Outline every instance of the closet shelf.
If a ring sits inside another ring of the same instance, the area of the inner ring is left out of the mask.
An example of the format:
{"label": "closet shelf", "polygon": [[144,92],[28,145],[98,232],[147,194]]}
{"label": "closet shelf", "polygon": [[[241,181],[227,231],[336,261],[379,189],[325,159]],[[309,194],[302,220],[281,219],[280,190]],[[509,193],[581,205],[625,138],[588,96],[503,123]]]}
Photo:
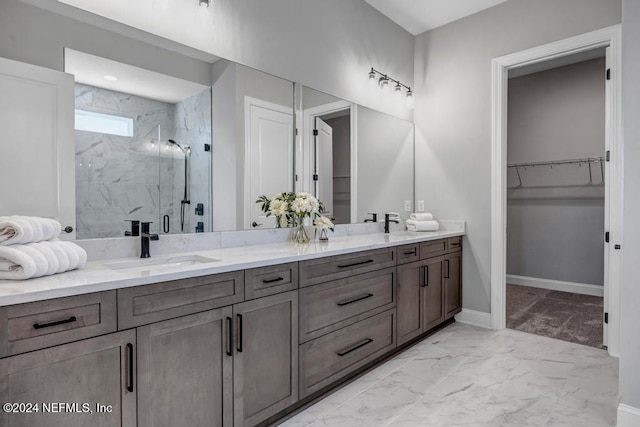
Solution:
{"label": "closet shelf", "polygon": [[[589,178],[589,182],[585,185],[589,186],[594,185],[604,185],[604,167],[605,157],[588,157],[590,158],[568,159],[547,161],[520,163],[516,163],[507,165],[507,169],[515,169],[519,183],[517,186],[509,188],[519,188],[523,187],[523,183],[521,173],[520,174],[521,169],[540,167],[540,166],[553,168],[555,166],[578,164],[578,165],[587,164],[588,166]],[[593,175],[592,164],[600,163],[600,176],[601,180],[598,182],[594,182]]]}

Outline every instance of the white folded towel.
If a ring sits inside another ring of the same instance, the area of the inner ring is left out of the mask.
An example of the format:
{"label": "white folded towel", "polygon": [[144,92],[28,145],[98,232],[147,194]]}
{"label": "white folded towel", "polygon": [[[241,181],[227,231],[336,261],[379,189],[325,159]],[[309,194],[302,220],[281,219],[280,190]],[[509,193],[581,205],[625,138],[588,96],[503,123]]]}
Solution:
{"label": "white folded towel", "polygon": [[420,232],[427,231],[437,231],[439,228],[439,224],[436,220],[428,221],[418,221],[410,219],[406,221],[407,229],[409,231],[416,231]]}
{"label": "white folded towel", "polygon": [[45,218],[21,216],[4,216],[0,218],[0,244],[5,246],[9,245],[33,243],[55,239],[61,234],[61,224],[56,220]]}
{"label": "white folded towel", "polygon": [[416,221],[429,221],[433,220],[433,215],[430,213],[414,213],[410,214],[410,219]]}
{"label": "white folded towel", "polygon": [[23,245],[0,246],[0,279],[22,280],[49,275],[84,267],[87,259],[86,252],[79,246],[71,242],[57,241],[53,242],[42,242]]}

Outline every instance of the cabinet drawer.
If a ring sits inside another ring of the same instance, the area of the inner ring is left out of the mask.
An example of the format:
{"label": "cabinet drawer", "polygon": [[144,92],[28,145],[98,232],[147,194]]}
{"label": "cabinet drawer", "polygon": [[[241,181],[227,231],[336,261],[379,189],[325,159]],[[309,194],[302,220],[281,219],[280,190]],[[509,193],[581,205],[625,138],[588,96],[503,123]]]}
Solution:
{"label": "cabinet drawer", "polygon": [[447,239],[440,239],[440,240],[424,242],[420,243],[420,259],[426,259],[434,256],[443,255],[447,253]]}
{"label": "cabinet drawer", "polygon": [[234,272],[159,283],[128,288],[118,290],[118,316],[119,329],[125,329],[220,307],[243,301],[244,297],[244,271]]}
{"label": "cabinet drawer", "polygon": [[298,287],[298,262],[264,267],[257,268],[245,271],[245,299],[248,300],[297,289]]}
{"label": "cabinet drawer", "polygon": [[420,244],[418,243],[409,245],[405,245],[398,247],[397,252],[397,262],[399,265],[419,260],[420,258],[419,248]]}
{"label": "cabinet drawer", "polygon": [[448,239],[448,253],[457,252],[461,251],[462,249],[462,236],[457,236]]}
{"label": "cabinet drawer", "polygon": [[113,332],[117,330],[116,291],[109,291],[15,305],[0,308],[0,357],[26,352],[65,343]]}
{"label": "cabinet drawer", "polygon": [[395,265],[395,248],[387,248],[383,249],[355,253],[305,261],[300,262],[300,286],[302,287],[363,273],[393,266]]}
{"label": "cabinet drawer", "polygon": [[395,268],[387,268],[387,269],[355,276],[301,289],[299,294],[300,310],[299,322],[300,326],[300,342],[304,342],[333,331],[395,306]]}
{"label": "cabinet drawer", "polygon": [[300,363],[300,382],[299,393],[301,399],[317,391],[381,356],[395,347],[395,308],[301,345],[299,349]]}

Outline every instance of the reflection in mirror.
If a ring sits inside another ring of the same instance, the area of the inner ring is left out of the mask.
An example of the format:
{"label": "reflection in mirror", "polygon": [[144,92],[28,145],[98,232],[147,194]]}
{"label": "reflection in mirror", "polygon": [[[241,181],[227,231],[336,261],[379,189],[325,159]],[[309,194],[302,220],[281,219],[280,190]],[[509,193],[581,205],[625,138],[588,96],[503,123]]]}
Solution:
{"label": "reflection in mirror", "polygon": [[405,220],[412,210],[414,197],[414,127],[412,123],[368,108],[357,105],[310,88],[298,85],[298,114],[302,129],[298,150],[301,154],[295,162],[301,188],[317,197],[326,205],[326,214],[338,224],[362,222],[374,212],[381,219],[386,212],[397,212]]}
{"label": "reflection in mirror", "polygon": [[246,229],[275,228],[275,217],[266,217],[256,202],[261,195],[273,196],[278,193],[294,191],[293,83],[248,67],[225,60],[218,60],[213,65],[213,84],[212,88],[213,106],[213,231]]}
{"label": "reflection in mirror", "polygon": [[76,120],[75,125],[77,238],[99,238],[123,236],[129,227],[126,220],[152,221],[151,231],[158,234],[211,231],[211,149],[211,92],[209,87],[65,48],[65,71],[75,75],[75,96]]}

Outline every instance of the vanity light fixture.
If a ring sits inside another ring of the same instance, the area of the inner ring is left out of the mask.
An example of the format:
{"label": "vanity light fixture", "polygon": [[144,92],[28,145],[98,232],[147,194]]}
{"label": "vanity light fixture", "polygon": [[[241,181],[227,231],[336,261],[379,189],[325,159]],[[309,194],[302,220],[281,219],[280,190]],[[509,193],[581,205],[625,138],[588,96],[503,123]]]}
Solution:
{"label": "vanity light fixture", "polygon": [[211,0],[199,0],[199,5],[202,7],[209,7],[210,1]]}
{"label": "vanity light fixture", "polygon": [[389,75],[384,74],[377,70],[372,67],[368,74],[370,82],[375,83],[383,90],[385,90],[390,87],[390,83],[395,83],[394,87],[394,91],[399,97],[405,88],[407,92],[405,95],[407,108],[412,109],[414,105],[414,94],[409,86],[404,85],[399,81],[388,76]]}

